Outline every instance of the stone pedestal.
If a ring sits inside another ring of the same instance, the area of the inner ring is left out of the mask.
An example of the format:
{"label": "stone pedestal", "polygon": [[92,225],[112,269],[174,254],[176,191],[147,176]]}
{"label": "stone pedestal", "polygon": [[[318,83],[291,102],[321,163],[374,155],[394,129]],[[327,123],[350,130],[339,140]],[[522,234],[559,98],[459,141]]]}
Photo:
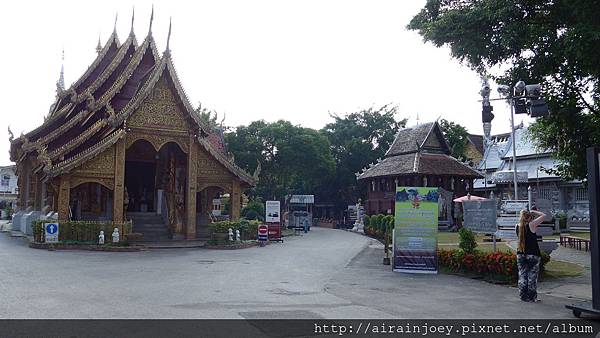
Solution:
{"label": "stone pedestal", "polygon": [[355,223],[353,229],[352,227],[352,231],[364,234],[364,225],[361,223]]}
{"label": "stone pedestal", "polygon": [[12,222],[12,231],[20,231],[20,226],[21,220],[23,216],[25,213],[22,211],[18,211],[13,215]]}

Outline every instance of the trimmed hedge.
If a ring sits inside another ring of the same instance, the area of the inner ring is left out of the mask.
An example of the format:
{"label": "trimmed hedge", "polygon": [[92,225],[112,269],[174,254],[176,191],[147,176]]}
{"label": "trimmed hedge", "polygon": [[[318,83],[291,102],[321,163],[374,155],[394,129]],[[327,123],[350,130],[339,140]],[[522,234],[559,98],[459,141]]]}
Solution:
{"label": "trimmed hedge", "polygon": [[[59,225],[59,242],[65,242],[69,241],[74,242],[86,242],[97,243],[100,231],[104,231],[105,239],[105,243],[110,243],[112,240],[112,233],[115,227],[119,229],[120,237],[120,241],[122,242],[126,241],[126,234],[130,234],[132,231],[132,222],[119,223],[102,221],[58,221]],[[45,220],[39,220],[33,223],[33,232],[34,242],[41,243],[45,242],[45,237],[44,224],[53,221]]]}
{"label": "trimmed hedge", "polygon": [[377,214],[369,217],[365,215],[364,222],[364,230],[366,234],[380,239],[385,240],[386,231],[391,240],[391,234],[394,227],[394,216],[392,215]]}
{"label": "trimmed hedge", "polygon": [[209,224],[208,227],[211,234],[222,233],[227,234],[230,227],[233,231],[235,235],[235,230],[240,230],[241,239],[245,240],[252,239],[256,239],[257,237],[258,226],[261,222],[253,220],[248,220],[242,219],[238,221],[228,221],[214,222]]}

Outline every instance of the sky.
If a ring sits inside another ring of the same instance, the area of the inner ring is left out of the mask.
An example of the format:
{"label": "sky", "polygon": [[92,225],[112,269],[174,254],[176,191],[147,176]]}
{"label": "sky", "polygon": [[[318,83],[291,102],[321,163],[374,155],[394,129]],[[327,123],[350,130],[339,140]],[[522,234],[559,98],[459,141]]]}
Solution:
{"label": "sky", "polygon": [[[399,106],[397,119],[409,118],[408,125],[427,122],[443,118],[459,123],[475,134],[482,134],[480,94],[481,80],[476,73],[452,58],[447,47],[437,48],[423,41],[418,33],[404,28],[424,4],[424,0],[399,1],[309,0],[275,0],[155,1],[152,31],[160,51],[165,49],[170,17],[173,21],[170,48],[178,74],[192,104],[216,110],[227,126],[245,125],[256,120],[274,121],[284,119],[296,124],[317,129],[332,121],[330,114],[342,115],[371,107],[391,103]],[[132,11],[135,7],[134,31],[139,42],[148,34],[152,2],[146,1],[12,1],[4,4],[0,16],[2,39],[0,95],[2,118],[0,129],[0,165],[10,165],[7,126],[11,128],[16,137],[39,126],[53,101],[62,62],[61,56],[64,47],[65,87],[77,80],[94,60],[99,36],[103,45],[113,30],[116,16],[116,29],[122,42],[130,32]],[[502,100],[494,103],[495,119],[492,124],[492,134],[510,131],[510,112]]]}

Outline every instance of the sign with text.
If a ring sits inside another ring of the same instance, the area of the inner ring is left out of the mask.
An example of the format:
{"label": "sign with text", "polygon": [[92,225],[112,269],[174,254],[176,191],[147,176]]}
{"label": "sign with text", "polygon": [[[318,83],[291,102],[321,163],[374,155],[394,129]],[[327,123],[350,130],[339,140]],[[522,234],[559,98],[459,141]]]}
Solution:
{"label": "sign with text", "polygon": [[464,227],[473,231],[473,232],[491,234],[496,232],[497,228],[497,224],[496,223],[497,219],[496,200],[463,200],[464,220]]}
{"label": "sign with text", "polygon": [[280,221],[280,201],[266,201],[265,207],[266,215],[265,221],[268,223],[279,223]]}
{"label": "sign with text", "polygon": [[437,241],[438,219],[438,188],[430,187],[397,187],[395,198],[395,226],[393,238],[393,271],[399,272],[422,273],[437,273]]}
{"label": "sign with text", "polygon": [[517,213],[524,209],[528,209],[528,202],[526,201],[510,200],[506,200],[508,201],[504,201],[501,207],[504,212],[508,212]]}
{"label": "sign with text", "polygon": [[499,227],[508,228],[512,227],[513,229],[519,222],[520,217],[518,216],[503,216],[498,218],[497,218],[496,222],[498,226]]}
{"label": "sign with text", "polygon": [[59,229],[59,223],[46,223],[44,224],[45,234],[45,242],[48,243],[58,243]]}

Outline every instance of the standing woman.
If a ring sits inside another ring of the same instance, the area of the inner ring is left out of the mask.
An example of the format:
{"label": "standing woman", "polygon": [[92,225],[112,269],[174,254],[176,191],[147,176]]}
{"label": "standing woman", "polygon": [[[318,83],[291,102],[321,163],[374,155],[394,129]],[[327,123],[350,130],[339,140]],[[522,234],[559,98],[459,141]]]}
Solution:
{"label": "standing woman", "polygon": [[519,294],[522,301],[537,302],[537,282],[541,255],[535,232],[544,219],[545,215],[543,212],[522,210],[520,214],[520,219],[517,228],[518,239],[519,239],[517,252],[518,280]]}

